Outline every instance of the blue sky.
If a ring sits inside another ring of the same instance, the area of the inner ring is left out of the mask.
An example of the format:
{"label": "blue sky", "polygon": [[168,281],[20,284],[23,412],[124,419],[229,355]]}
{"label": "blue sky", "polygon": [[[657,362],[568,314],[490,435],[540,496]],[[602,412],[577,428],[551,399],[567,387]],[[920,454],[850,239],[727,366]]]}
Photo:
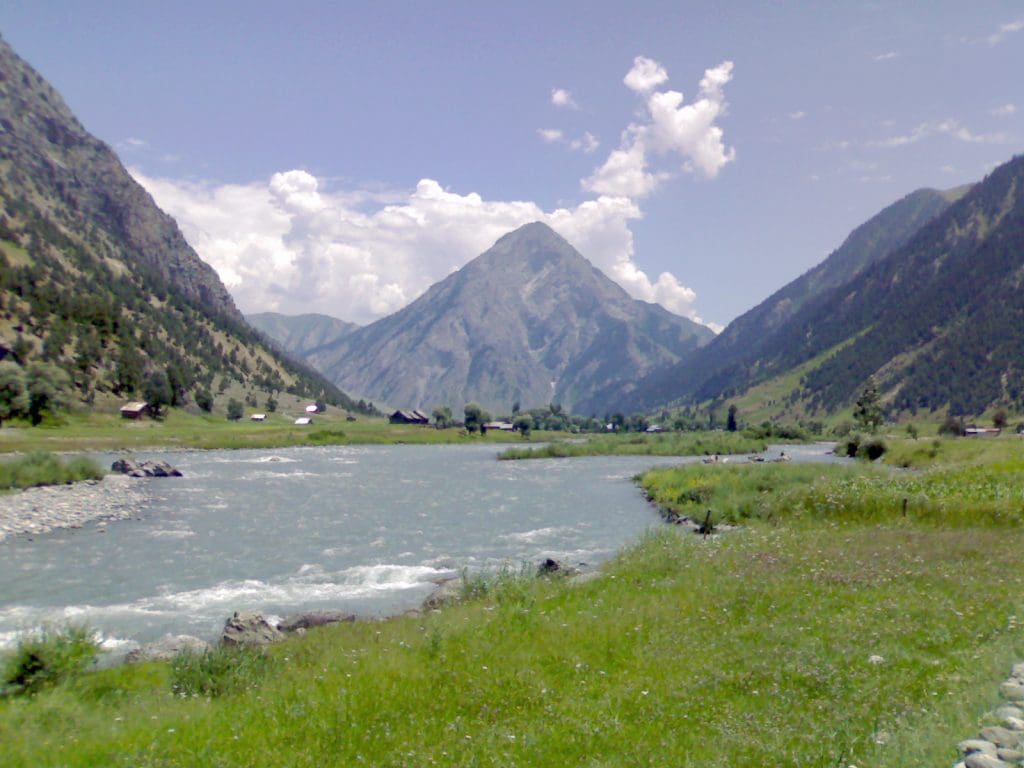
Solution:
{"label": "blue sky", "polygon": [[224,279],[244,311],[322,312],[363,323],[399,308],[522,222],[545,219],[631,294],[712,324],[724,324],[824,258],[858,223],[919,186],[947,188],[978,179],[1024,147],[1024,5],[1019,2],[845,3],[467,3],[71,2],[7,0],[0,24],[4,39],[58,88],[87,128],[111,145]]}

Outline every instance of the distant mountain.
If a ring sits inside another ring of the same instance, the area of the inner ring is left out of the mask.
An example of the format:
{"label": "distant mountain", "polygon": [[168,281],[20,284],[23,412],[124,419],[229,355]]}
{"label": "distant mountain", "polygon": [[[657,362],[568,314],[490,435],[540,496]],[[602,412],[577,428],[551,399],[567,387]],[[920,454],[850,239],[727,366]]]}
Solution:
{"label": "distant mountain", "polygon": [[775,333],[806,307],[829,306],[826,298],[836,289],[847,283],[906,243],[919,229],[943,212],[967,191],[967,186],[944,192],[928,189],[918,190],[887,207],[854,230],[839,247],[823,261],[735,320],[710,343],[699,350],[684,364],[657,372],[639,385],[630,404],[635,408],[649,408],[680,399],[705,400],[739,389],[779,373],[773,363],[783,334]]}
{"label": "distant mountain", "polygon": [[246,320],[255,328],[263,333],[285,353],[301,359],[320,347],[336,342],[360,326],[326,315],[313,313],[297,315],[287,315],[271,312],[246,315]]}
{"label": "distant mountain", "polygon": [[830,412],[849,404],[873,375],[890,410],[909,412],[947,408],[954,414],[976,415],[994,406],[1024,409],[1024,155],[999,167],[914,233],[904,244],[869,266],[848,281],[810,301],[769,334],[756,361],[745,361],[739,376],[735,370],[690,392],[728,397],[755,382],[777,376],[815,359],[788,398],[802,402],[810,412]]}
{"label": "distant mountain", "polygon": [[440,404],[458,408],[473,400],[494,412],[508,413],[517,401],[525,408],[556,401],[576,412],[601,414],[618,407],[638,379],[652,369],[677,362],[714,336],[709,329],[654,305],[632,299],[548,226],[534,222],[501,238],[492,248],[428,290],[423,296],[393,315],[351,332],[336,342],[313,352],[308,359],[341,387],[377,402],[397,407],[429,409]]}
{"label": "distant mountain", "polygon": [[0,347],[0,357],[7,355],[22,364],[41,359],[64,368],[86,403],[97,391],[126,396],[139,393],[151,374],[165,373],[178,403],[186,403],[197,391],[233,381],[253,390],[292,392],[352,406],[342,392],[311,370],[283,358],[249,328],[215,271],[190,248],[173,219],[160,210],[145,190],[131,178],[109,147],[86,131],[55,90],[0,39]]}

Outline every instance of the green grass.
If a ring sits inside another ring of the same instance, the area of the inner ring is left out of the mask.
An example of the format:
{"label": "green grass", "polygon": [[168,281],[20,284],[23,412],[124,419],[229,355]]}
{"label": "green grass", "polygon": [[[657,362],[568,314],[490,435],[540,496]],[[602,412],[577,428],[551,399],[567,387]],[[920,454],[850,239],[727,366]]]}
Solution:
{"label": "green grass", "polygon": [[14,651],[7,656],[0,667],[0,697],[32,694],[80,675],[92,662],[98,653],[98,646],[86,627],[72,626],[63,629],[42,631],[22,638]]}
{"label": "green grass", "polygon": [[73,457],[63,460],[45,451],[35,450],[26,455],[0,462],[0,490],[21,489],[37,486],[61,484],[90,479],[101,479],[104,474],[101,468],[91,459],[84,457]]}
{"label": "green grass", "polygon": [[510,448],[500,454],[499,459],[557,458],[602,455],[633,455],[672,456],[752,453],[764,451],[767,443],[763,440],[749,438],[739,433],[717,432],[677,432],[658,434],[638,434],[634,433],[592,436],[571,441],[554,441],[538,448]]}
{"label": "green grass", "polygon": [[[217,449],[268,448],[316,444],[390,444],[401,443],[434,444],[504,443],[523,441],[519,436],[493,430],[485,436],[470,436],[463,430],[389,424],[386,419],[361,417],[355,422],[347,422],[344,412],[332,408],[325,414],[316,416],[313,424],[303,427],[294,425],[292,415],[268,414],[267,422],[229,421],[222,415],[197,415],[176,409],[170,410],[164,419],[125,420],[115,413],[94,411],[65,414],[60,425],[36,427],[6,423],[0,431],[0,453],[38,450],[59,451],[103,451],[169,448]],[[548,433],[534,433],[537,439],[545,439]]]}
{"label": "green grass", "polygon": [[[0,701],[0,736],[5,766],[430,766],[863,766],[952,765],[957,742],[975,734],[1012,662],[1024,659],[1024,574],[1019,566],[1024,537],[1018,488],[1024,487],[1024,458],[1010,441],[983,463],[955,442],[938,454],[967,452],[925,471],[905,472],[862,463],[837,467],[799,465],[691,466],[645,475],[645,486],[661,499],[692,496],[746,522],[742,531],[701,539],[672,526],[658,527],[606,566],[598,579],[580,583],[510,572],[473,580],[464,591],[469,601],[420,616],[320,628],[234,664],[230,653],[88,673],[33,695]],[[901,511],[904,494],[912,499],[906,517]]]}

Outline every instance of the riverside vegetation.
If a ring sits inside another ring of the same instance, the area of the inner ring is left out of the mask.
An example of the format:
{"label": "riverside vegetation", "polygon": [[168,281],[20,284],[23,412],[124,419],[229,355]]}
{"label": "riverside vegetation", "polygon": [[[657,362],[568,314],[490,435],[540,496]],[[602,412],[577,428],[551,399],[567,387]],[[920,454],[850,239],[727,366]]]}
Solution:
{"label": "riverside vegetation", "polygon": [[[720,518],[745,521],[742,532],[701,539],[670,525],[652,531],[606,566],[597,579],[576,582],[506,573],[469,582],[466,600],[436,613],[316,629],[262,652],[219,649],[206,656],[68,675],[34,694],[0,699],[0,737],[6,765],[242,766],[261,762],[291,765],[733,765],[870,766],[952,765],[957,742],[981,724],[1011,663],[1024,657],[1022,576],[1024,447],[1014,438],[986,442],[948,441],[897,444],[890,453],[896,463],[913,454],[916,473],[860,463],[829,467],[801,465],[690,466],[647,473],[639,481],[655,500],[678,512],[712,508]],[[6,680],[17,677],[18,655],[6,667]]]}

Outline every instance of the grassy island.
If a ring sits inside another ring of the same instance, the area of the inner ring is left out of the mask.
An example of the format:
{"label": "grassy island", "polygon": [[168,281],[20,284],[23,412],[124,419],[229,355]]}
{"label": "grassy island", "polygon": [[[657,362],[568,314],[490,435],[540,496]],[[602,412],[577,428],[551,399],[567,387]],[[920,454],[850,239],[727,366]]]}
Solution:
{"label": "grassy island", "polygon": [[1011,662],[1024,659],[1024,514],[1024,443],[1002,437],[987,444],[958,441],[894,446],[894,457],[915,456],[915,472],[860,463],[839,467],[785,465],[693,466],[647,473],[639,482],[656,501],[679,514],[712,508],[720,519],[744,522],[740,531],[703,538],[666,524],[625,550],[593,580],[577,581],[505,574],[472,586],[467,600],[435,613],[319,629],[269,649],[172,664],[154,663],[70,676],[36,694],[0,698],[0,736],[5,766],[455,765],[890,766],[953,764],[957,742],[974,734]]}

